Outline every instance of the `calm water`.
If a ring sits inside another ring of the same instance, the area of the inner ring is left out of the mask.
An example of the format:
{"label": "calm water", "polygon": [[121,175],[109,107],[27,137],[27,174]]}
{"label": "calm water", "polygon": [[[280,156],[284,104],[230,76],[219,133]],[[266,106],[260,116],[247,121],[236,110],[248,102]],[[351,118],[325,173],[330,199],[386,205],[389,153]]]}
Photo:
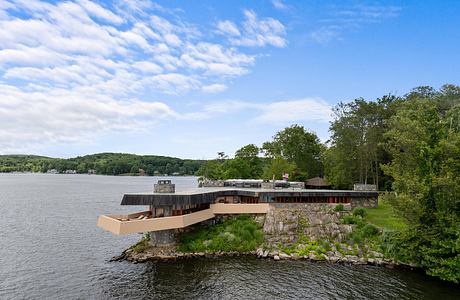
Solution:
{"label": "calm water", "polygon": [[[119,205],[123,193],[150,191],[157,179],[153,177],[126,177],[67,175],[0,174],[0,299],[110,299],[114,298],[133,299],[188,299],[192,298],[209,299],[275,299],[286,298],[337,299],[460,299],[460,287],[446,284],[415,272],[390,270],[377,267],[332,265],[302,261],[290,262],[278,262],[248,258],[197,259],[172,263],[149,263],[136,265],[125,262],[107,262],[111,258],[139,239],[139,235],[123,237],[115,236],[96,227],[98,214],[134,212],[144,207],[123,207]],[[196,177],[173,177],[177,191],[196,186]]]}

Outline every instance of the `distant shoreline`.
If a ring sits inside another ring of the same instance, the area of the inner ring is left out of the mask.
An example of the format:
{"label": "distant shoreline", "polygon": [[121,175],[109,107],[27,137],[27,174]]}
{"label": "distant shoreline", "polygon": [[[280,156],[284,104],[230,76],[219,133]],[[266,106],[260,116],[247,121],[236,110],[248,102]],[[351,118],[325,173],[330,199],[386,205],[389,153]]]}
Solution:
{"label": "distant shoreline", "polygon": [[104,176],[125,177],[199,177],[195,175],[145,175],[123,174],[114,175],[108,174],[97,174],[77,173],[75,174],[57,173],[33,172],[0,172],[0,176],[2,174],[23,175],[77,175],[98,176]]}

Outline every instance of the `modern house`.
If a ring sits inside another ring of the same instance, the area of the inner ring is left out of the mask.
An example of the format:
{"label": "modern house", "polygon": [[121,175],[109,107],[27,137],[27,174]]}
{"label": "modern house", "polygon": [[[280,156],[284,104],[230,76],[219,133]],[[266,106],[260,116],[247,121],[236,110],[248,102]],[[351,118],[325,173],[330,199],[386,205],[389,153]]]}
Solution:
{"label": "modern house", "polygon": [[298,183],[290,183],[285,181],[281,183],[250,180],[232,180],[219,186],[198,188],[187,192],[175,192],[175,185],[169,180],[160,180],[154,187],[154,193],[124,194],[121,205],[145,206],[146,210],[128,215],[100,215],[98,222],[98,226],[115,234],[119,235],[142,232],[158,233],[156,238],[160,241],[162,233],[168,235],[172,230],[182,228],[211,219],[217,215],[240,214],[266,214],[271,206],[280,203],[288,203],[293,206],[301,204],[315,203],[344,204],[352,208],[358,206],[377,207],[378,191],[324,190],[303,189]]}

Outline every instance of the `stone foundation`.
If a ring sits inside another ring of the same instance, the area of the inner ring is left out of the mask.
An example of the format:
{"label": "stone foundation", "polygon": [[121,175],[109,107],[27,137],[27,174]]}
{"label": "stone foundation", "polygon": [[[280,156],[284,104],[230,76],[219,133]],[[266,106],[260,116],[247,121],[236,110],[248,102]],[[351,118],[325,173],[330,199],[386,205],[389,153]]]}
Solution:
{"label": "stone foundation", "polygon": [[352,209],[356,207],[375,208],[379,207],[378,206],[378,199],[377,197],[375,198],[353,198],[350,204],[351,204]]}
{"label": "stone foundation", "polygon": [[149,238],[150,238],[149,242],[152,246],[157,247],[167,247],[176,245],[176,240],[177,230],[173,229],[169,230],[164,230],[152,232],[149,232]]}
{"label": "stone foundation", "polygon": [[352,226],[341,223],[340,218],[343,214],[347,214],[352,209],[349,204],[344,204],[344,211],[340,212],[333,211],[337,204],[313,203],[278,203],[270,205],[270,209],[266,216],[263,228],[266,238],[266,242],[270,245],[274,245],[278,243],[287,244],[291,244],[295,242],[299,235],[304,235],[313,240],[320,239],[324,239],[341,242],[352,230]]}

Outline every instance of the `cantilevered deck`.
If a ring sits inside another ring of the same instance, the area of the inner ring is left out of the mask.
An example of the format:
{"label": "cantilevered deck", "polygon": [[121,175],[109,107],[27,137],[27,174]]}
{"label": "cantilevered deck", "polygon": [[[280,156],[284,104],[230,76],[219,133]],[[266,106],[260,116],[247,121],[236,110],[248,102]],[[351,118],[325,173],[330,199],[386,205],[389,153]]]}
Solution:
{"label": "cantilevered deck", "polygon": [[215,204],[211,204],[210,208],[187,214],[179,216],[158,217],[152,218],[149,211],[142,212],[124,216],[106,215],[101,215],[98,220],[98,226],[117,235],[122,235],[131,233],[142,232],[156,231],[182,228],[211,219],[220,214],[263,214],[268,212],[269,207],[269,203],[249,204],[228,204],[219,203]]}

